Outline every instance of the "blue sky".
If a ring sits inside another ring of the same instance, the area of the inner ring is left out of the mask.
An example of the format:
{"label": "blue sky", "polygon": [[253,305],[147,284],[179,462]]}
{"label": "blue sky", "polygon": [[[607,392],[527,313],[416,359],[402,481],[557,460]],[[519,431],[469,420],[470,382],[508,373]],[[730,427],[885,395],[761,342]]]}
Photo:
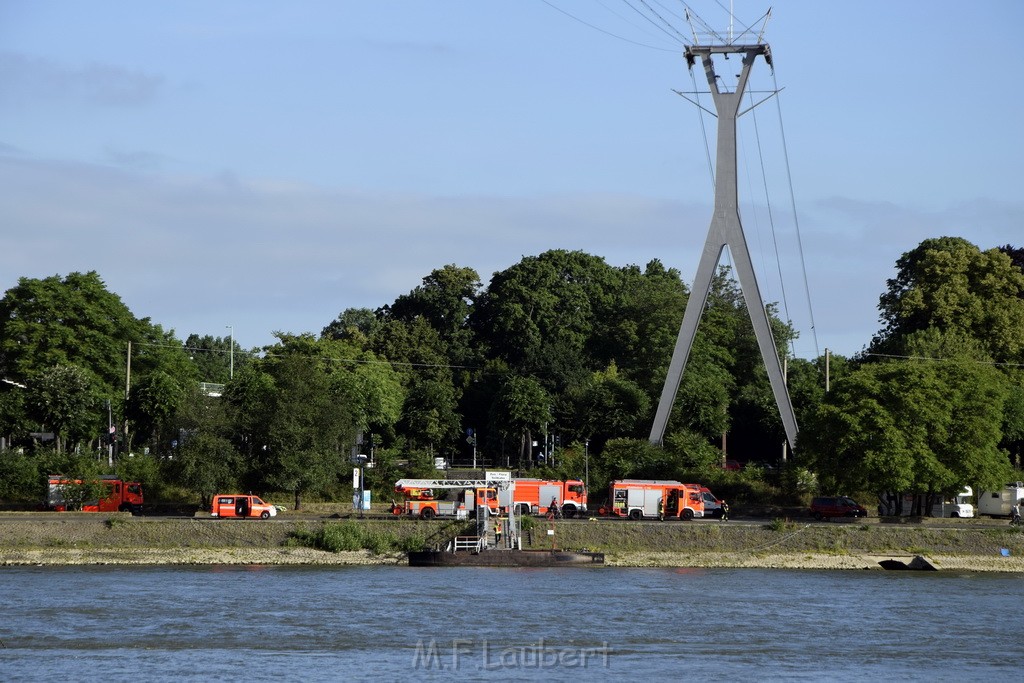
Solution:
{"label": "blue sky", "polygon": [[[0,289],[10,289],[19,279],[95,269],[134,312],[178,333],[226,336],[228,325],[245,348],[272,343],[272,331],[317,332],[346,308],[388,304],[446,263],[475,268],[486,285],[492,273],[549,249],[580,249],[620,266],[659,259],[691,282],[711,217],[713,190],[699,110],[672,90],[707,89],[702,73],[686,71],[680,36],[655,26],[640,0],[441,0],[172,2],[0,0]],[[1024,91],[1018,86],[1024,57],[1012,47],[1024,2],[870,1],[831,3],[779,0],[766,27],[776,71],[758,61],[750,88],[783,90],[742,119],[740,129],[740,211],[765,300],[779,302],[800,332],[795,354],[857,353],[878,329],[877,303],[897,258],[926,238],[957,234],[985,249],[1009,243],[1024,247],[1022,182]],[[708,23],[726,31],[728,2],[693,0],[686,4]],[[649,0],[645,3],[689,39],[681,1]],[[768,4],[735,0],[736,27],[758,19]],[[702,119],[713,152],[715,119]]]}

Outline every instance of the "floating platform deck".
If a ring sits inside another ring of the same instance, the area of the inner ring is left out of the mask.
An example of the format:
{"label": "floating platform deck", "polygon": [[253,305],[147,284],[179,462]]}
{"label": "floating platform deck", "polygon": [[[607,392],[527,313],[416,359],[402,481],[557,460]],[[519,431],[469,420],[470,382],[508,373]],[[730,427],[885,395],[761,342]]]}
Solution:
{"label": "floating platform deck", "polygon": [[409,552],[409,566],[423,567],[432,566],[526,567],[574,567],[604,565],[604,554],[586,551],[542,550],[518,550],[488,549],[479,551],[460,551],[454,552],[439,550],[426,550]]}

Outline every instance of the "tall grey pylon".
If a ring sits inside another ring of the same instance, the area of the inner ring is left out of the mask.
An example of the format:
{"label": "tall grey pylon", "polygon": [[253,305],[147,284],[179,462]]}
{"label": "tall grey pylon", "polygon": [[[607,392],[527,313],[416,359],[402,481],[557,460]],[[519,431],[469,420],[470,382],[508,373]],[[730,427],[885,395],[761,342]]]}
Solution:
{"label": "tall grey pylon", "polygon": [[[760,43],[753,45],[735,45],[687,46],[685,56],[691,70],[698,59],[703,63],[718,117],[714,213],[675,346],[649,439],[652,444],[661,445],[702,313],[707,301],[715,272],[725,246],[729,247],[745,302],[783,423],[787,439],[791,448],[795,446],[798,428],[766,309],[760,294],[740,219],[738,207],[736,126],[743,95],[754,60],[761,55],[771,67],[771,53],[768,44]],[[714,55],[743,54],[742,68],[734,91],[729,92],[720,87],[713,60]]]}

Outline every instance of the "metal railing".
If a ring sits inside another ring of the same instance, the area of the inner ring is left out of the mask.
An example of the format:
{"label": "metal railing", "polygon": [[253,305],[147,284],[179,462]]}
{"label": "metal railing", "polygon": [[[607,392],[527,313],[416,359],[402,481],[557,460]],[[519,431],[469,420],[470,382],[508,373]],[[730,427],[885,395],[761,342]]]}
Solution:
{"label": "metal railing", "polygon": [[483,548],[485,538],[475,536],[457,536],[454,540],[454,551],[457,552],[461,550],[480,552]]}

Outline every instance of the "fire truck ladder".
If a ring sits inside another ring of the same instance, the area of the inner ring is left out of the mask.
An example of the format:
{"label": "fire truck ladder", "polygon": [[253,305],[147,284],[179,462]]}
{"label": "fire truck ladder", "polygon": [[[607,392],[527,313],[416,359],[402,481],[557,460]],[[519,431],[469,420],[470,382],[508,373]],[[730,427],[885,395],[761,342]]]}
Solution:
{"label": "fire truck ladder", "polygon": [[506,481],[477,480],[461,479],[445,479],[441,480],[423,479],[400,479],[395,484],[395,488],[416,488],[420,489],[439,488],[478,488],[485,487],[502,488],[509,483]]}

